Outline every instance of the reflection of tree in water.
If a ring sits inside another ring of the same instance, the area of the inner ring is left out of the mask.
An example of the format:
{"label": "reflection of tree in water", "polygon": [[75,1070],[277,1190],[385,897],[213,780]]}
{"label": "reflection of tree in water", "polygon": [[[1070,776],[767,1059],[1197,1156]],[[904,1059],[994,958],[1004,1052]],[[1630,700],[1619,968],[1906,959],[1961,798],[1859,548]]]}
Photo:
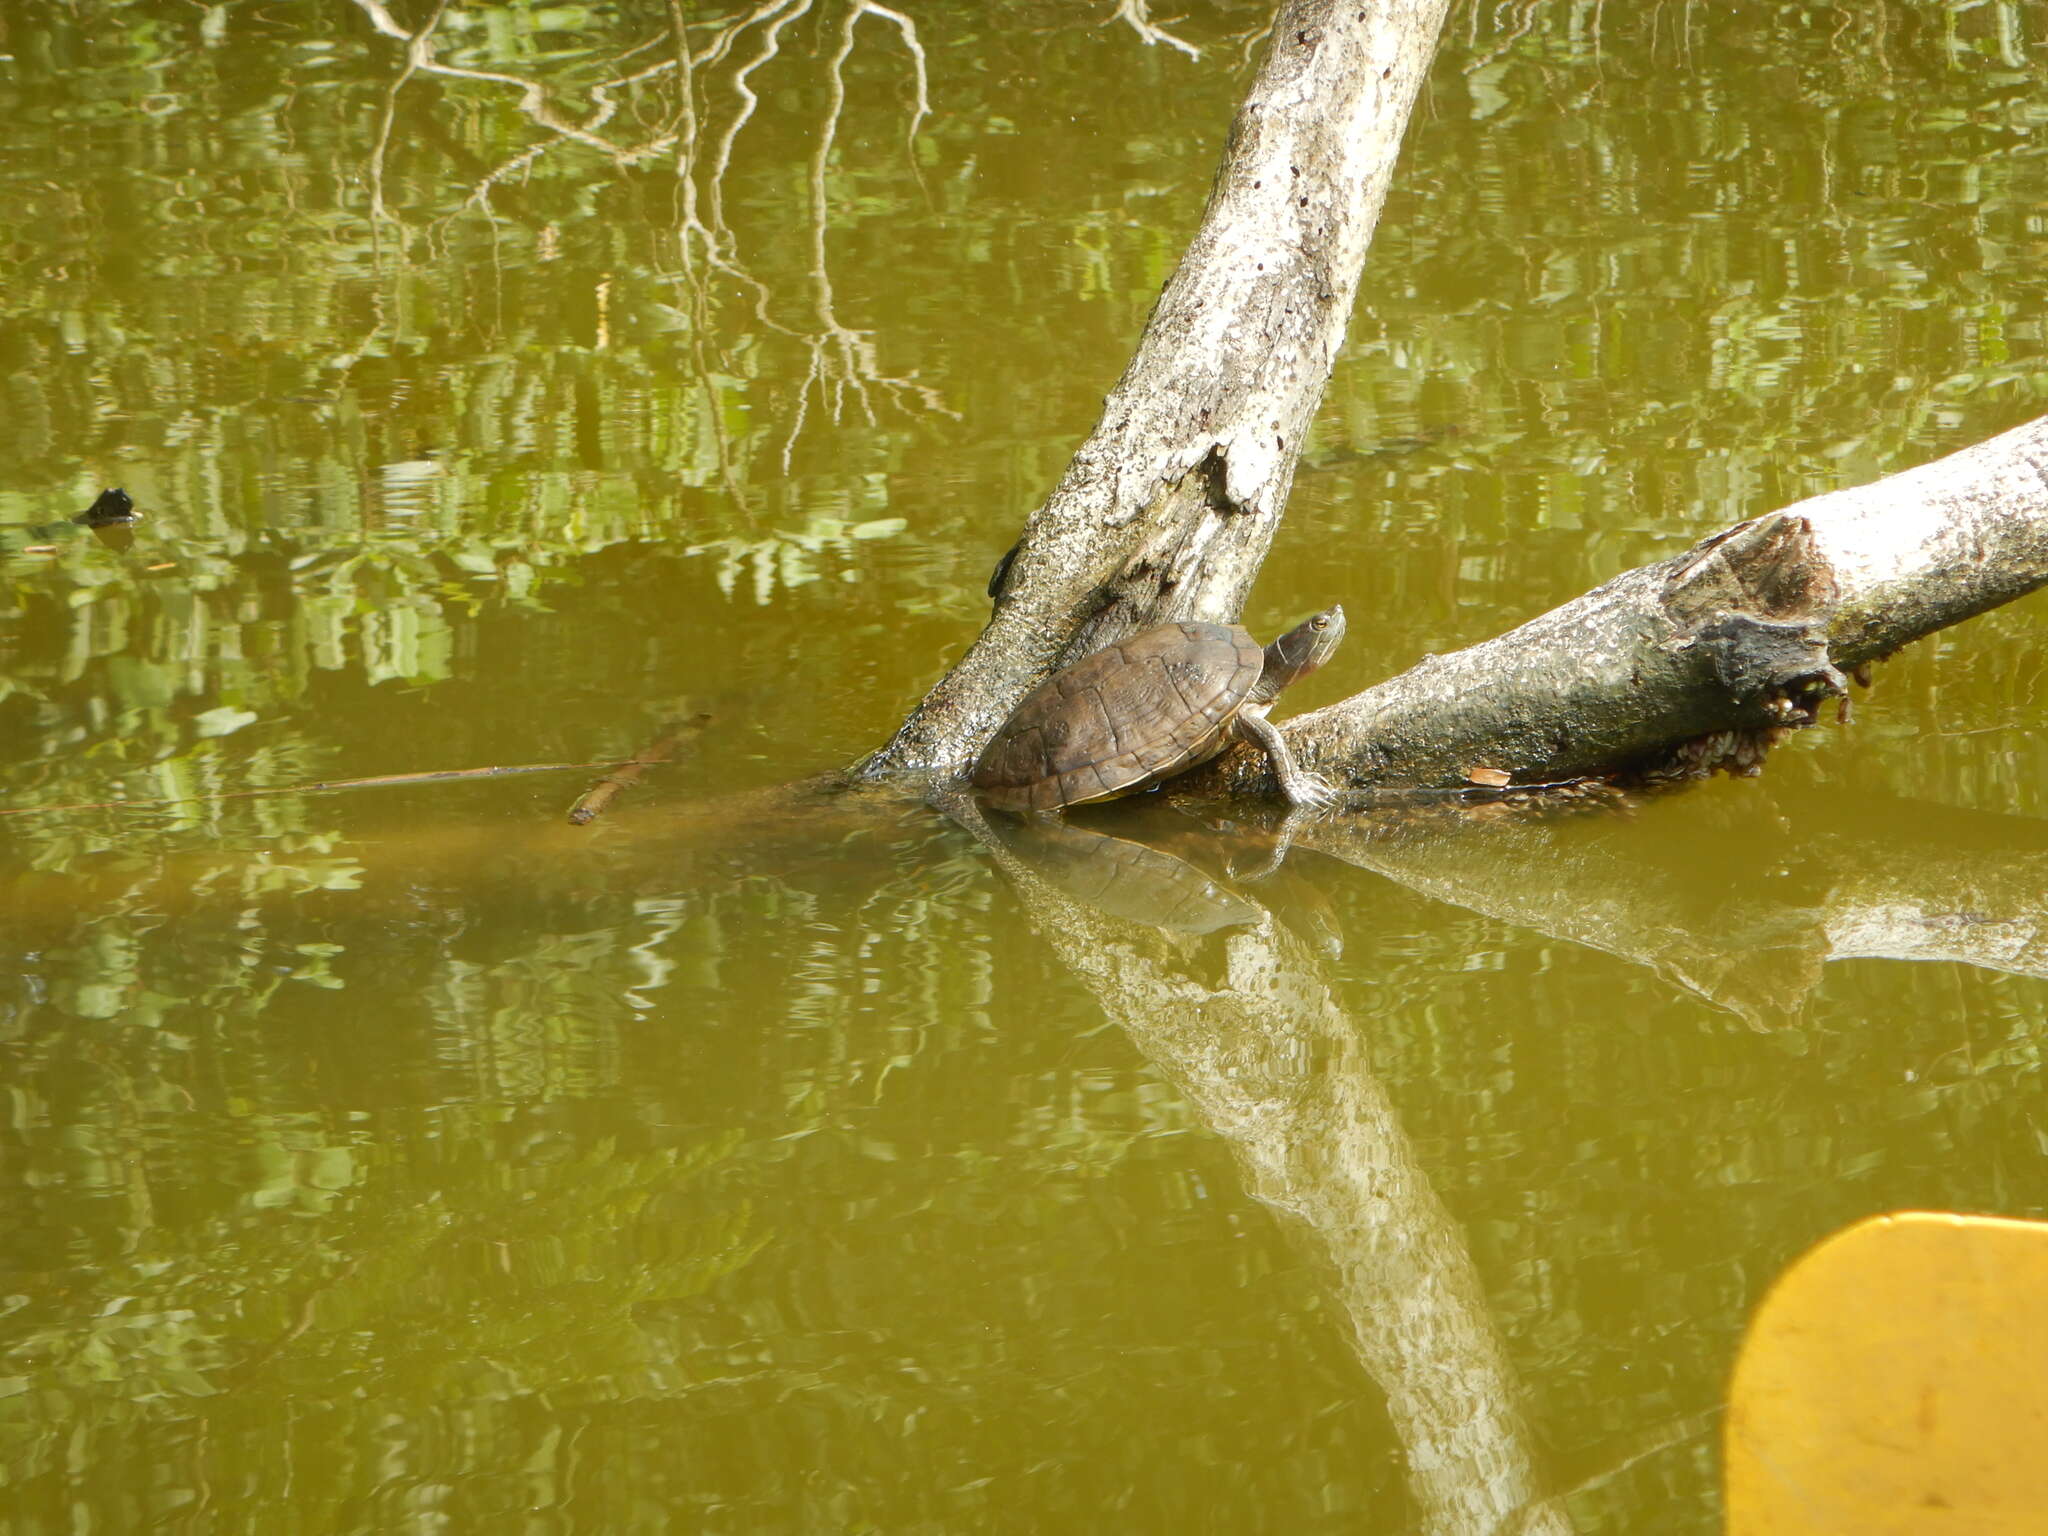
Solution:
{"label": "reflection of tree in water", "polygon": [[[1203,1122],[1232,1146],[1256,1197],[1294,1220],[1335,1275],[1334,1287],[1359,1359],[1386,1396],[1426,1531],[1446,1535],[1503,1529],[1557,1533],[1569,1530],[1561,1510],[1543,1503],[1536,1453],[1520,1411],[1520,1391],[1462,1237],[1434,1193],[1365,1054],[1362,1037],[1330,990],[1320,957],[1283,927],[1247,908],[1226,933],[1160,930],[1081,905],[1000,844],[1000,857],[1041,934],[1147,1056],[1187,1095]],[[1212,944],[1224,949],[1219,974],[1202,974],[1195,955]],[[1122,863],[1118,852],[1105,847],[1097,857]],[[1188,909],[1176,889],[1171,911]]]}
{"label": "reflection of tree in water", "polygon": [[[747,498],[726,438],[718,377],[733,374],[732,357],[717,349],[718,309],[744,295],[763,332],[795,342],[809,359],[792,397],[779,412],[788,422],[779,460],[786,476],[813,399],[837,425],[851,406],[872,427],[878,398],[903,409],[953,415],[932,387],[882,373],[871,332],[849,329],[837,316],[828,266],[827,235],[833,201],[827,184],[846,98],[845,68],[864,17],[895,29],[910,60],[914,93],[903,144],[914,168],[919,126],[930,113],[925,53],[912,17],[872,0],[849,0],[820,7],[811,0],[772,0],[737,18],[705,23],[695,36],[680,10],[672,11],[670,37],[617,55],[606,79],[576,85],[592,104],[580,122],[556,108],[549,79],[447,63],[437,56],[436,33],[446,13],[445,1],[418,30],[408,32],[378,0],[354,0],[379,33],[405,43],[405,63],[391,86],[368,171],[373,218],[407,231],[384,195],[384,170],[399,93],[416,74],[517,88],[520,110],[544,136],[478,178],[462,206],[493,220],[491,189],[528,172],[550,150],[569,144],[601,156],[621,171],[671,156],[676,179],[676,312],[688,322],[690,351],[716,450],[720,481],[738,502]],[[776,318],[777,294],[750,268],[724,210],[736,143],[760,107],[755,75],[782,54],[786,31],[804,21],[836,37],[822,68],[826,100],[808,165],[809,293],[805,320],[792,324]],[[654,122],[637,136],[606,136],[620,119],[629,131]]]}
{"label": "reflection of tree in water", "polygon": [[[31,1128],[61,1103],[69,1142],[32,1129],[31,1153],[51,1195],[99,1197],[89,1230],[115,1254],[81,1287],[9,1322],[10,1371],[35,1375],[45,1393],[15,1408],[25,1444],[89,1408],[101,1434],[153,1445],[152,1414],[251,1436],[269,1401],[236,1374],[257,1368],[307,1402],[346,1403],[359,1381],[426,1383],[479,1430],[524,1404],[734,1396],[772,1418],[793,1395],[855,1426],[929,1402],[878,1342],[834,1342],[828,1360],[747,1357],[737,1341],[778,1324],[750,1286],[703,1309],[705,1291],[777,1233],[715,1170],[862,1137],[872,1103],[923,1080],[932,1143],[964,1158],[946,1198],[1010,1211],[1075,1161],[1110,1168],[1170,1123],[1062,1115],[1053,1039],[1043,1102],[1018,1100],[992,1159],[929,1078],[972,1071],[992,985],[987,865],[965,842],[912,815],[885,826],[843,807],[812,817],[716,812],[617,857],[592,898],[587,870],[549,875],[548,837],[509,852],[491,828],[449,825],[353,867],[346,906],[235,881],[233,859],[44,886],[4,926],[32,951],[42,999],[15,998],[7,1022]],[[1436,1192],[1465,1171],[1410,1138],[1382,1076],[1431,1071],[1445,1042],[1386,1034],[1354,1009],[1288,898],[1261,910],[1282,875],[1306,878],[1350,914],[1349,935],[1370,955],[1359,864],[1445,900],[1594,943],[1690,990],[1715,968],[1736,979],[1764,933],[1871,930],[1857,912],[1889,914],[1897,932],[2011,933],[2041,921],[2038,829],[1992,817],[1967,826],[1847,796],[1799,810],[1801,876],[1785,880],[1780,839],[1736,845],[1709,795],[1652,801],[1639,817],[1516,815],[1309,825],[1277,874],[1264,837],[1205,849],[1161,806],[1114,826],[1225,890],[1231,924],[1162,930],[1091,910],[1006,861],[1041,936],[1213,1133],[1327,1269],[1340,1334],[1385,1397],[1427,1530],[1559,1529],[1545,1488],[1593,1483],[1661,1447],[1699,1445],[1698,1403],[1643,1399],[1676,1416],[1589,1448],[1583,1474],[1548,1461],[1525,1421],[1521,1375],[1546,1328],[1547,1293],[1488,1296],[1463,1229]],[[616,1145],[599,1129],[622,1090],[653,1076],[647,1037],[702,1027],[676,996],[721,996],[743,975],[776,975],[786,1031],[762,1030],[729,1124],[757,1123],[759,1133],[684,1134],[657,1148],[623,1121]],[[419,1015],[367,1040],[403,1043],[419,1060],[358,1059],[348,986],[370,972],[419,998]],[[1369,962],[1372,987],[1421,988],[1471,935],[1455,934],[1412,975],[1389,953]],[[319,987],[335,1004],[282,1034],[266,1021],[280,987]],[[1537,1190],[1546,1262],[1571,1230],[1570,1194]],[[374,1104],[387,1082],[418,1102],[359,1127],[318,1107]],[[169,1133],[241,1103],[232,1143]],[[995,1389],[1003,1366],[961,1355],[957,1393]],[[1699,848],[1725,860],[1722,900],[1700,899]],[[835,870],[870,880],[864,899],[824,898]],[[1595,1349],[1625,1325],[1578,1318]],[[863,1002],[870,978],[887,978],[880,1007]],[[509,860],[529,889],[508,902]],[[1001,1248],[1030,1230],[1005,1220]]]}
{"label": "reflection of tree in water", "polygon": [[[986,837],[1042,937],[1238,1155],[1252,1193],[1290,1218],[1329,1265],[1358,1359],[1386,1395],[1427,1531],[1567,1531],[1571,1527],[1546,1487],[1592,1488],[1652,1456],[1701,1444],[1716,1416],[1705,1409],[1637,1427],[1564,1468],[1546,1463],[1521,1414],[1523,1391],[1457,1222],[1445,1211],[1376,1074],[1365,1029],[1339,1003],[1326,960],[1258,905],[1258,884],[1231,893],[1164,853],[1136,860],[1137,837],[1160,838],[1161,817],[1039,829],[959,812]],[[1829,959],[1950,959],[2048,979],[2048,833],[2038,823],[1841,796],[1801,803],[1784,824],[1696,793],[1654,802],[1658,817],[1617,817],[1615,806],[1498,805],[1479,818],[1441,808],[1416,815],[1292,821],[1285,834],[1299,847],[1375,872],[1422,893],[1619,955],[1762,1026],[1797,1022]],[[1984,1040],[1977,1064],[1996,1077],[2039,1071],[2039,1052],[2023,1030],[2011,1040]],[[1726,878],[1703,879],[1698,860],[1707,849]]]}

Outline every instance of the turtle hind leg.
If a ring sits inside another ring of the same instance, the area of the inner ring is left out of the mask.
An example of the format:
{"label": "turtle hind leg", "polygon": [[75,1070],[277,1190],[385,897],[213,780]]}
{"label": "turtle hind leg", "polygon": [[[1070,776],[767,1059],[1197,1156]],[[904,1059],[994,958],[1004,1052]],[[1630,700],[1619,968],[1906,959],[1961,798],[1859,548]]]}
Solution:
{"label": "turtle hind leg", "polygon": [[1297,807],[1317,808],[1329,804],[1339,796],[1337,788],[1321,776],[1301,769],[1278,729],[1262,715],[1247,711],[1238,717],[1237,728],[1245,737],[1261,746],[1267,754],[1287,800]]}

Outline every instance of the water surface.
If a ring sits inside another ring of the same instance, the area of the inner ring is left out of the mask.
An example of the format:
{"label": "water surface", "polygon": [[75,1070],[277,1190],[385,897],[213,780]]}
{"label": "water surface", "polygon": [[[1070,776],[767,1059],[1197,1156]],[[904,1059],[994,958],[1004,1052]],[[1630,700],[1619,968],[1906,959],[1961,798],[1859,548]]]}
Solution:
{"label": "water surface", "polygon": [[[920,6],[913,35],[831,3],[687,11],[688,72],[668,8],[135,3],[0,9],[0,773],[0,927],[0,1530],[1318,1531],[1714,1531],[1718,1409],[1741,1323],[1778,1267],[1836,1225],[1901,1205],[2048,1215],[2041,611],[2023,602],[1900,655],[1857,714],[1780,749],[1766,774],[1616,808],[1325,829],[1267,874],[1268,845],[1151,807],[1092,819],[1077,845],[987,850],[936,818],[747,798],[871,749],[978,629],[987,571],[1088,429],[1200,207],[1263,9],[1218,3],[1175,25],[1196,59],[1070,6]],[[1554,5],[1456,15],[1411,132],[1344,355],[1249,620],[1261,633],[1341,599],[1353,632],[1303,706],[1491,633],[1739,518],[1928,459],[2042,411],[2048,261],[2038,9],[1900,4],[1838,11]],[[562,821],[592,771],[255,796],[355,776],[618,759],[695,721],[676,756],[583,830]],[[1151,926],[1077,896],[1073,870],[1151,857],[1235,903]],[[115,484],[144,512],[124,547],[66,521]]]}

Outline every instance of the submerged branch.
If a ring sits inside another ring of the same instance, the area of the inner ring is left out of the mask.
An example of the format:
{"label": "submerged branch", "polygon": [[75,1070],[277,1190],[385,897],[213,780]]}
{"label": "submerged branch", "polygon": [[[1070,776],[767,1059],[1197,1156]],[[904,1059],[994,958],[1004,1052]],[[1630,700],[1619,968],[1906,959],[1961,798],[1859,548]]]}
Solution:
{"label": "submerged branch", "polygon": [[475,767],[463,769],[421,771],[203,794],[147,799],[121,799],[89,803],[22,806],[0,809],[0,817],[107,810],[127,810],[183,806],[245,799],[317,794],[367,788],[384,788],[463,780],[494,778],[555,772],[584,771],[599,768],[619,773],[629,770],[639,771],[665,758],[611,762],[598,761]]}
{"label": "submerged branch", "polygon": [[1142,42],[1149,46],[1165,45],[1185,54],[1190,58],[1197,59],[1202,55],[1200,48],[1168,32],[1150,18],[1148,0],[1120,0],[1112,20],[1123,22],[1133,30]]}
{"label": "submerged branch", "polygon": [[604,812],[619,793],[635,784],[649,767],[670,762],[685,740],[700,733],[710,722],[709,715],[698,715],[669,729],[656,741],[638,752],[632,760],[618,765],[594,783],[577,801],[568,814],[569,821],[576,825],[586,825]]}

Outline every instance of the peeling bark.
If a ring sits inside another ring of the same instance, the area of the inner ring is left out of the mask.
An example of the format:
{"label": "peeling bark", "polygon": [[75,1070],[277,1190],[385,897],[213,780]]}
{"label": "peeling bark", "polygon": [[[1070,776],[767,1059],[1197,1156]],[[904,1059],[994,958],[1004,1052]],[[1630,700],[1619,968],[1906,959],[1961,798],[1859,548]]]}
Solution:
{"label": "peeling bark", "polygon": [[1170,620],[1234,621],[1262,562],[1286,501],[1300,442],[1319,403],[1354,304],[1355,291],[1411,107],[1433,55],[1447,0],[1383,0],[1371,6],[1292,0],[1281,7],[1266,55],[1234,123],[1201,226],[1155,307],[1131,365],[1106,401],[1102,419],[1050,498],[1032,517],[998,590],[994,618],[964,658],[915,709],[891,741],[856,770],[861,777],[958,774],[1028,689],[1052,670],[1136,631]]}

